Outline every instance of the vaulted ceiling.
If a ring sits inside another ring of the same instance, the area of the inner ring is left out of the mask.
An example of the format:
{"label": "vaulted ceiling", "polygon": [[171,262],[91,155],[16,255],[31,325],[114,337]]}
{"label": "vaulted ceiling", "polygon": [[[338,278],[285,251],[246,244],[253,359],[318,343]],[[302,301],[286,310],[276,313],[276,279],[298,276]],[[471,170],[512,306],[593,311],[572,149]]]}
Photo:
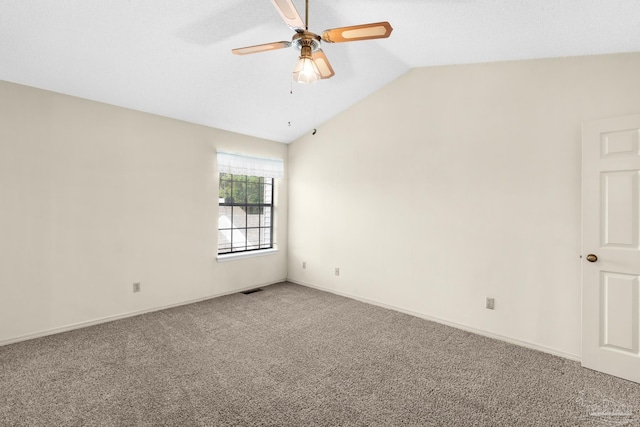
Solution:
{"label": "vaulted ceiling", "polygon": [[[309,29],[319,34],[324,29],[388,20],[395,30],[388,39],[322,45],[337,75],[309,86],[291,83],[291,73],[299,52],[292,48],[243,56],[231,55],[232,48],[292,39],[293,31],[286,26],[270,0],[0,0],[0,79],[280,142],[291,142],[414,67],[640,51],[640,0],[309,0]],[[299,12],[304,18],[304,0],[293,0]]]}

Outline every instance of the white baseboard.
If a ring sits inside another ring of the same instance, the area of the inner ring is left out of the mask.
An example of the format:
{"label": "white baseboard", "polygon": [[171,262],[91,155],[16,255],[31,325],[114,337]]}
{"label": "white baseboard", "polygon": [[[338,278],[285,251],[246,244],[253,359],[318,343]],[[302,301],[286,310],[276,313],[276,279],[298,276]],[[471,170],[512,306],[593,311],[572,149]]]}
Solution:
{"label": "white baseboard", "polygon": [[236,289],[200,298],[143,310],[125,313],[77,323],[68,325],[39,332],[15,337],[0,341],[0,346],[7,345],[69,331],[97,325],[153,312],[195,303],[232,294],[287,281],[287,279],[280,280]]}
{"label": "white baseboard", "polygon": [[517,345],[574,361],[581,362],[581,356],[529,342],[497,334],[493,333],[455,322],[431,316],[418,312],[400,307],[387,304],[382,302],[361,297],[343,292],[337,291],[313,284],[289,278],[287,281],[300,285],[324,291],[384,308],[400,312],[455,328],[486,337],[495,339]]}
{"label": "white baseboard", "polygon": [[136,316],[143,314],[195,303],[260,287],[288,281],[296,284],[313,288],[370,304],[407,314],[483,336],[507,342],[578,362],[582,361],[580,356],[533,343],[493,333],[448,320],[435,317],[411,310],[343,292],[337,291],[313,284],[291,279],[283,279],[258,285],[254,285],[224,292],[196,299],[148,309],[120,314],[64,326],[26,335],[15,337],[0,341],[1,346],[69,331]]}

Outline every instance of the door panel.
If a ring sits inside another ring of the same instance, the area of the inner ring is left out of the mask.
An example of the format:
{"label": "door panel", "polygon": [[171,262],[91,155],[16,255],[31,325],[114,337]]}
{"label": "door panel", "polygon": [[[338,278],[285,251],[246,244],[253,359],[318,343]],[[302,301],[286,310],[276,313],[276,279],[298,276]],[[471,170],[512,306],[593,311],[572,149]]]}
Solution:
{"label": "door panel", "polygon": [[[583,127],[583,170],[582,205],[583,227],[582,302],[582,362],[583,366],[640,383],[640,114],[618,118],[586,122]],[[587,260],[586,254],[595,254],[598,258],[589,257],[594,263]]]}
{"label": "door panel", "polygon": [[633,129],[627,130],[606,133],[602,134],[601,143],[603,157],[620,156],[636,156],[640,155],[640,131]]}
{"label": "door panel", "polygon": [[618,172],[602,172],[601,177],[601,185],[602,193],[601,204],[602,211],[601,220],[602,242],[603,246],[633,249],[637,250],[639,241],[638,232],[638,225],[639,221],[638,212],[640,195],[638,191],[638,183],[640,175],[638,171],[622,171]]}
{"label": "door panel", "polygon": [[601,346],[637,355],[639,338],[638,333],[638,276],[625,274],[602,272],[601,277]]}

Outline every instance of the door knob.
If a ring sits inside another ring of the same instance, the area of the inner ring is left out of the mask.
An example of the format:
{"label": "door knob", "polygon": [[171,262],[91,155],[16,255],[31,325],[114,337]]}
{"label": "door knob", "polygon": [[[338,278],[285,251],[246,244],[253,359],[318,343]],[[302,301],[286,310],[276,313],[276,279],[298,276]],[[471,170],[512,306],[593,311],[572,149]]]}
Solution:
{"label": "door knob", "polygon": [[586,257],[587,261],[592,262],[592,263],[597,261],[598,259],[598,257],[594,254],[588,254]]}

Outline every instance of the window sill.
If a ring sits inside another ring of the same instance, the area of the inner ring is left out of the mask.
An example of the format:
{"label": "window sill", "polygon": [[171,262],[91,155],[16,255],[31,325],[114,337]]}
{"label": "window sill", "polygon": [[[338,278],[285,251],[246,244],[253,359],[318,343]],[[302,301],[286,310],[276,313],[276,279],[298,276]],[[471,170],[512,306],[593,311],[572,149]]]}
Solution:
{"label": "window sill", "polygon": [[217,262],[224,262],[237,260],[241,259],[259,257],[273,255],[279,252],[277,248],[273,248],[271,249],[259,250],[246,252],[236,253],[229,254],[217,255]]}

